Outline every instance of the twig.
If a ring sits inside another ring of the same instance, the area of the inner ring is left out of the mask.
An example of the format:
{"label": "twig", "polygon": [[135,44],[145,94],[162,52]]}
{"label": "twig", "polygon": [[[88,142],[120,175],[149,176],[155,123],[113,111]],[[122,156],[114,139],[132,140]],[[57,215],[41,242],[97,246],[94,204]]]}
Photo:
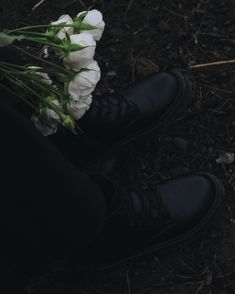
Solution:
{"label": "twig", "polygon": [[188,18],[188,16],[184,15],[183,15],[176,13],[175,12],[170,10],[165,7],[164,6],[164,10],[173,15],[176,16],[186,19],[184,18]]}
{"label": "twig", "polygon": [[80,3],[83,8],[85,7],[85,5],[83,1],[81,0],[79,0]]}
{"label": "twig", "polygon": [[228,90],[215,87],[211,86],[201,82],[197,82],[197,84],[203,87],[208,88],[214,91],[217,91],[229,94],[232,94],[233,92]]}
{"label": "twig", "polygon": [[190,69],[201,68],[211,66],[218,65],[231,64],[235,63],[235,59],[233,60],[222,61],[214,62],[210,63],[200,64],[189,66]]}
{"label": "twig", "polygon": [[33,6],[32,11],[32,12],[36,10],[45,0],[40,0],[38,3]]}
{"label": "twig", "polygon": [[142,54],[138,54],[136,57],[136,58],[133,59],[132,68],[132,81],[135,82],[135,70],[136,64],[141,55]]}
{"label": "twig", "polygon": [[177,285],[176,286],[180,285],[191,286],[195,285],[200,284],[203,282],[201,281],[190,281],[186,282],[170,282],[160,283],[156,284],[156,283],[151,284],[152,287],[158,288],[167,287],[173,286]]}
{"label": "twig", "polygon": [[130,282],[129,271],[127,271],[126,273],[126,277],[128,292],[128,294],[132,294]]}
{"label": "twig", "polygon": [[134,2],[134,0],[130,0],[126,10],[125,13],[124,18],[125,20],[127,16],[129,11],[130,10],[132,5]]}

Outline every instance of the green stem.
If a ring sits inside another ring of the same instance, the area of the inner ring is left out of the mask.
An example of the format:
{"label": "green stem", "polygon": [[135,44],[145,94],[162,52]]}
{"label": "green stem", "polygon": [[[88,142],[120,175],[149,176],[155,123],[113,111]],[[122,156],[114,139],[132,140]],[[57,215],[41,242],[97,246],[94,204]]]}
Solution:
{"label": "green stem", "polygon": [[[18,75],[24,76],[22,77],[26,79],[26,83],[29,79],[31,80],[35,83],[32,84],[37,88],[41,90],[42,90],[46,91],[49,95],[53,94],[57,97],[60,102],[61,100],[61,96],[59,92],[54,89],[53,88],[53,87],[48,85],[44,82],[43,82],[42,78],[31,75],[30,76],[26,73],[17,71],[12,71],[10,68],[10,73],[8,69],[3,70],[5,69],[0,68],[0,70],[1,70],[7,74],[11,74],[12,73]],[[31,88],[27,86],[29,88],[32,90]],[[35,91],[34,93],[36,93]]]}
{"label": "green stem", "polygon": [[[58,91],[51,86],[52,85],[48,85],[42,80],[44,79],[40,74],[37,76],[31,75],[25,72],[24,72],[26,69],[30,70],[30,68],[20,67],[19,65],[19,68],[24,71],[21,71],[12,69],[10,64],[0,62],[0,71],[1,69],[1,65],[2,63],[2,67],[5,68],[5,72],[8,73],[9,71],[17,75],[25,76],[24,77],[28,80],[32,80],[36,82],[35,86],[39,87],[44,90],[51,94],[52,93],[59,97],[61,97],[61,96]],[[12,67],[14,67],[18,68],[18,66],[12,65]]]}
{"label": "green stem", "polygon": [[[5,70],[5,71],[8,75],[12,77],[11,80],[14,83],[18,86],[22,88],[28,92],[36,96],[40,101],[43,104],[47,107],[54,110],[58,115],[62,118],[60,111],[61,113],[61,111],[58,106],[54,105],[54,104],[47,101],[45,99],[26,84],[24,82],[17,80],[15,80],[15,76]],[[37,84],[33,84],[39,88],[43,88],[45,91],[45,87],[48,85],[40,85],[40,83],[35,83]],[[49,89],[49,94],[51,94],[51,89]],[[60,96],[57,92],[56,95]],[[38,110],[38,108],[34,108],[36,109],[37,112]],[[40,81],[41,83],[43,82],[41,81]],[[27,101],[26,98],[25,101]],[[0,69],[1,71],[1,67]]]}
{"label": "green stem", "polygon": [[[24,96],[16,95],[16,93],[12,91],[7,87],[4,84],[0,83],[0,87],[4,88],[7,91],[14,96],[16,96],[22,100],[22,101],[28,105],[33,109],[36,111],[38,110],[36,106],[28,100],[23,97]],[[7,79],[11,82],[15,84],[15,81],[11,78],[10,77],[6,77],[6,79]]]}
{"label": "green stem", "polygon": [[[24,83],[22,81],[16,80],[14,80],[14,75],[12,79],[14,81],[15,81],[15,84],[21,87],[26,90],[30,93],[36,96],[40,101],[43,100],[43,97],[29,87]],[[8,75],[12,76],[11,74]]]}
{"label": "green stem", "polygon": [[72,72],[68,70],[61,66],[58,66],[58,65],[41,58],[33,55],[25,50],[17,46],[13,45],[14,48],[20,51],[24,54],[30,57],[46,64],[55,68],[61,72],[64,72],[65,75],[71,76]]}
{"label": "green stem", "polygon": [[[26,85],[23,83],[15,80],[14,76],[12,77],[8,73],[8,75],[7,79],[14,84],[15,84],[25,90],[26,90],[39,97],[39,99],[43,101],[44,105],[45,103],[47,107],[49,107],[55,111],[60,117],[62,120],[62,117],[60,113],[60,109],[58,109],[58,107],[52,103],[52,104],[48,102],[31,89]],[[23,100],[22,101],[30,106],[36,112],[38,112],[38,108],[32,103],[28,100],[23,97],[24,96],[16,96]],[[0,87],[2,87],[15,96],[15,93],[1,83],[0,82]],[[79,131],[81,134],[85,132],[78,126],[77,122],[75,122],[75,126]],[[73,130],[70,129],[71,132],[77,135],[77,131]],[[47,124],[47,121],[45,121],[43,122]]]}
{"label": "green stem", "polygon": [[[23,82],[15,79],[15,76],[8,72],[9,79],[8,77],[7,77],[11,82],[22,88],[36,97],[41,101],[45,102],[45,104],[48,104],[43,97],[29,87]],[[36,110],[38,110],[37,107]]]}
{"label": "green stem", "polygon": [[6,62],[0,61],[0,67],[2,64],[2,66],[11,68],[12,67],[17,68],[23,70],[25,70],[26,67],[24,66],[22,66]]}
{"label": "green stem", "polygon": [[[47,85],[44,81],[43,83],[43,78],[37,78],[36,76],[30,75],[30,77],[27,73],[23,73],[15,72],[24,77],[27,82],[29,79],[32,80],[32,84],[36,87],[47,92],[49,95],[53,94],[58,97],[60,98],[61,96],[58,91],[52,88],[54,87]],[[61,100],[59,99],[58,99],[59,101]]]}
{"label": "green stem", "polygon": [[63,46],[62,45],[58,45],[54,43],[50,43],[46,41],[43,40],[45,39],[41,40],[40,39],[31,37],[32,38],[28,37],[26,37],[23,39],[35,42],[40,44],[47,45],[47,46],[56,48],[63,49]]}
{"label": "green stem", "polygon": [[32,32],[22,31],[18,31],[19,34],[29,35],[41,37],[47,38],[47,37],[46,33],[42,33]]}
{"label": "green stem", "polygon": [[40,25],[28,26],[20,28],[7,31],[6,33],[13,33],[17,32],[31,29],[46,28],[50,28],[61,27],[61,28],[66,27],[73,27],[73,24],[62,24],[54,25],[51,24],[47,25]]}

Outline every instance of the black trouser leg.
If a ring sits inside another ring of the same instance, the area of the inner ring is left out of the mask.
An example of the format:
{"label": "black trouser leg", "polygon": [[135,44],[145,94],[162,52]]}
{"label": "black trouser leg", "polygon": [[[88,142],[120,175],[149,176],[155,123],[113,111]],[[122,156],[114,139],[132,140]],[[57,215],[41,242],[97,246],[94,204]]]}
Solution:
{"label": "black trouser leg", "polygon": [[1,181],[0,211],[1,249],[2,256],[8,263],[23,272],[33,271],[46,264],[49,259],[62,255],[65,250],[81,250],[95,238],[103,226],[106,212],[106,204],[104,196],[97,186],[87,176],[76,169],[70,162],[66,161],[60,153],[26,120],[17,113],[0,103],[0,134],[1,138],[0,147]]}

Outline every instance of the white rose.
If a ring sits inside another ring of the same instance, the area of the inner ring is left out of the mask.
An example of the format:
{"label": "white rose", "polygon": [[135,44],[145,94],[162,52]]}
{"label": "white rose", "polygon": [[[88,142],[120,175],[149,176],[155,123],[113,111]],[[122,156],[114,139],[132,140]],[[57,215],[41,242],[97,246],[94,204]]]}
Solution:
{"label": "white rose", "polygon": [[92,96],[90,95],[88,96],[82,98],[84,99],[77,101],[71,100],[68,106],[68,111],[69,115],[71,115],[75,120],[79,120],[85,113],[88,109],[89,110],[92,100]]}
{"label": "white rose", "polygon": [[[44,107],[40,109],[41,116],[42,115],[46,113],[46,117],[44,116],[42,116],[46,119],[41,119],[37,117],[34,117],[33,121],[37,129],[39,129],[44,136],[48,136],[54,134],[57,130],[58,123],[60,123],[60,117],[56,111],[52,108],[46,107]],[[51,99],[50,103],[61,109],[61,107],[60,103],[58,99]]]}
{"label": "white rose", "polygon": [[68,91],[72,100],[79,101],[80,97],[86,96],[91,94],[94,90],[96,86],[96,85],[100,79],[101,75],[100,69],[96,61],[92,60],[92,61],[86,63],[86,65],[84,62],[84,68],[87,69],[77,74],[74,78],[69,84],[68,87]]}
{"label": "white rose", "polygon": [[[85,24],[91,25],[91,26],[95,27],[95,29],[89,30],[83,30],[83,32],[85,32],[89,33],[93,36],[96,41],[98,41],[101,39],[105,26],[105,22],[103,21],[103,17],[101,12],[95,9],[89,11],[83,19],[82,22]],[[86,13],[86,11],[84,11],[80,13],[76,16],[78,17],[82,14]]]}
{"label": "white rose", "polygon": [[[73,35],[74,31],[73,27],[64,27],[58,32],[57,37],[61,40],[65,39],[67,34],[70,36],[71,35]],[[51,23],[51,25],[57,25],[65,23],[67,25],[73,24],[73,19],[68,15],[62,15],[58,20]]]}
{"label": "white rose", "polygon": [[43,51],[43,56],[44,58],[48,58],[50,56],[48,48],[45,48]]}
{"label": "white rose", "polygon": [[49,77],[48,74],[40,71],[42,68],[37,66],[28,66],[28,69],[30,69],[34,71],[35,73],[36,74],[42,77],[42,81],[46,84],[50,86],[51,86],[53,82],[52,81]]}
{"label": "white rose", "polygon": [[[49,120],[54,120],[58,122],[60,121],[60,117],[56,111],[51,108],[47,108],[47,115]],[[53,104],[60,109],[61,109],[61,107],[60,102],[56,99],[51,102]]]}
{"label": "white rose", "polygon": [[90,34],[86,33],[80,33],[82,34],[78,34],[72,35],[70,36],[71,44],[76,44],[85,47],[84,49],[79,50],[72,52],[69,53],[63,60],[66,67],[71,69],[76,70],[80,67],[80,63],[83,63],[94,58],[95,51],[96,47],[96,42],[92,36]]}
{"label": "white rose", "polygon": [[37,129],[45,136],[48,136],[53,134],[56,133],[57,129],[57,124],[58,126],[57,122],[53,121],[47,122],[45,122],[37,118],[34,119],[34,124]]}

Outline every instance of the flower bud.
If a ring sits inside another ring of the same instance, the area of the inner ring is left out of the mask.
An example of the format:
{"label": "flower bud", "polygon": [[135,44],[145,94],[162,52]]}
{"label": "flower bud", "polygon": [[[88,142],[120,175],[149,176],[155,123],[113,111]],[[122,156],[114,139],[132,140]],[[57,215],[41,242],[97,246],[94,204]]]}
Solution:
{"label": "flower bud", "polygon": [[47,97],[46,100],[51,107],[46,107],[46,115],[49,121],[50,120],[54,120],[58,122],[60,121],[60,117],[61,107],[60,103],[57,98],[51,97]]}
{"label": "flower bud", "polygon": [[73,119],[68,115],[64,115],[63,113],[62,118],[62,125],[71,130],[74,130],[75,128],[75,123]]}
{"label": "flower bud", "polygon": [[100,69],[96,61],[92,60],[92,61],[85,63],[84,64],[84,68],[81,72],[77,73],[73,80],[69,83],[68,88],[68,92],[72,100],[78,101],[80,97],[90,95],[94,90],[96,86],[96,85],[100,79],[101,75]]}
{"label": "flower bud", "polygon": [[76,120],[78,120],[86,113],[87,109],[88,111],[92,102],[92,96],[90,95],[85,97],[79,101],[75,101],[71,100],[68,106],[68,113]]}
{"label": "flower bud", "polygon": [[[51,31],[55,31],[57,32],[57,36],[60,40],[64,40],[65,39],[67,34],[70,36],[71,35],[74,33],[74,30],[72,26],[70,27],[62,27],[60,30],[59,26],[57,29],[56,27],[52,28],[49,29],[49,33]],[[63,24],[68,25],[73,24],[73,19],[68,15],[62,15],[58,20],[51,23],[51,25],[58,25]]]}
{"label": "flower bud", "polygon": [[48,136],[53,134],[56,133],[57,129],[57,125],[58,125],[56,121],[46,121],[42,120],[36,116],[33,116],[32,118],[32,122],[33,120],[35,126],[44,136]]}
{"label": "flower bud", "polygon": [[72,35],[70,36],[71,44],[78,45],[84,47],[83,49],[78,49],[77,51],[73,51],[69,52],[67,56],[63,60],[66,67],[70,69],[76,70],[79,66],[81,62],[85,62],[93,59],[94,57],[96,46],[96,42],[92,36],[90,34],[86,33],[82,33],[80,34]]}
{"label": "flower bud", "polygon": [[[82,17],[82,22],[80,26],[80,29],[84,32],[90,33],[96,41],[99,41],[101,39],[105,26],[105,22],[104,24],[102,13],[99,11],[95,9],[94,9],[87,12],[85,11],[81,12],[77,15],[77,19],[78,18],[84,14],[85,15],[83,19]],[[87,24],[87,29],[86,27]],[[90,29],[89,27],[90,25]]]}
{"label": "flower bud", "polygon": [[36,66],[28,66],[27,68],[31,70],[32,70],[32,74],[36,74],[41,77],[41,80],[46,84],[50,86],[51,86],[53,82],[52,81],[49,77],[47,73],[41,72],[41,69],[43,68]]}

